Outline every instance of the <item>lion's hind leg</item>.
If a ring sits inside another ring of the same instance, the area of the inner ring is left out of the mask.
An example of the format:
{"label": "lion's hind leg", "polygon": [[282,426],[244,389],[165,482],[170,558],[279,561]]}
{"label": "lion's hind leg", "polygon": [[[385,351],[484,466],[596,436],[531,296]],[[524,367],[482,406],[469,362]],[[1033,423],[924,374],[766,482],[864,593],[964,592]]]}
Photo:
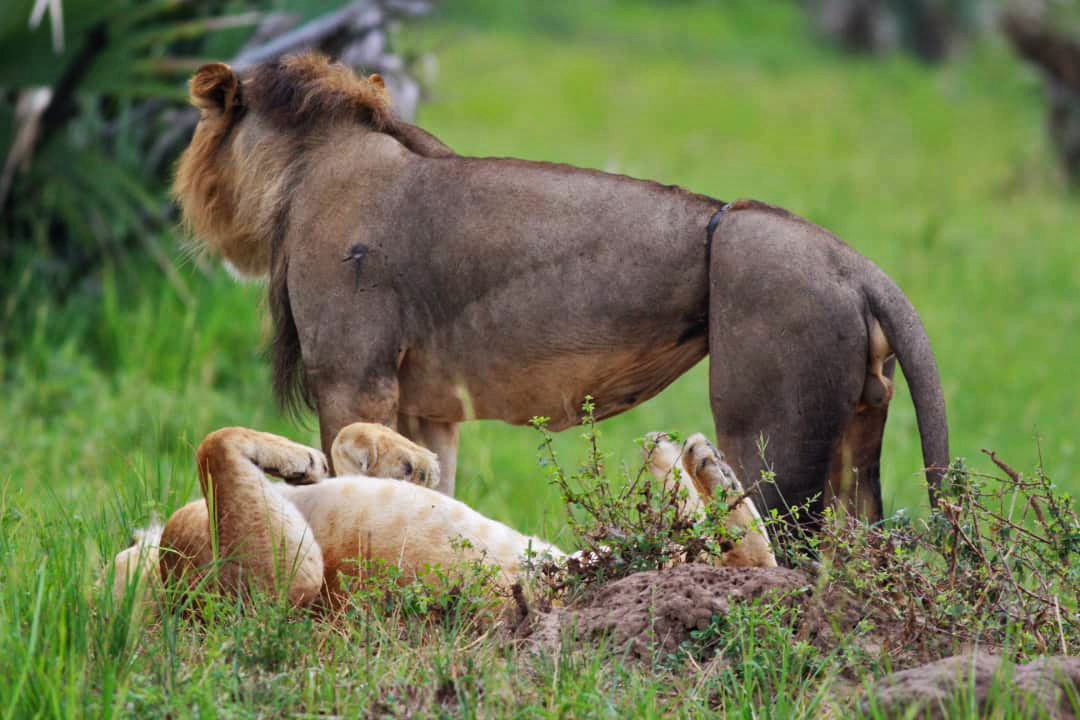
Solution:
{"label": "lion's hind leg", "polygon": [[213,553],[207,503],[202,499],[197,499],[179,508],[171,515],[163,528],[160,545],[159,560],[160,576],[167,586],[190,590],[202,585],[213,565]]}
{"label": "lion's hind leg", "polygon": [[695,486],[711,499],[719,495],[718,501],[734,503],[728,516],[728,526],[743,531],[743,537],[725,556],[724,565],[736,566],[776,567],[777,563],[762,519],[752,499],[746,493],[731,467],[727,464],[721,452],[710,443],[701,433],[689,437],[683,449],[683,463]]}
{"label": "lion's hind leg", "polygon": [[264,471],[300,484],[316,482],[326,475],[326,461],[320,452],[277,436],[241,428],[225,428],[209,434],[196,450],[200,481],[210,514],[212,532],[216,531],[222,564],[221,576],[227,587],[238,590],[253,584],[269,591],[284,591],[290,603],[297,606],[309,605],[319,597],[323,581],[323,560],[321,550],[307,521],[296,507],[279,493],[265,477]]}

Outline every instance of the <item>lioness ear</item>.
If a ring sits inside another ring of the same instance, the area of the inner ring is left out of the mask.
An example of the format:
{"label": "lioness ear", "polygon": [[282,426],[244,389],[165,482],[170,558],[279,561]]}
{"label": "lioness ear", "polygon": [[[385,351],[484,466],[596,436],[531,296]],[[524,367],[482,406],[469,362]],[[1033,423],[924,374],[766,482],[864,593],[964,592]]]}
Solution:
{"label": "lioness ear", "polygon": [[202,110],[210,110],[222,113],[240,103],[240,80],[236,73],[226,64],[214,62],[204,65],[198,69],[189,82],[191,103]]}

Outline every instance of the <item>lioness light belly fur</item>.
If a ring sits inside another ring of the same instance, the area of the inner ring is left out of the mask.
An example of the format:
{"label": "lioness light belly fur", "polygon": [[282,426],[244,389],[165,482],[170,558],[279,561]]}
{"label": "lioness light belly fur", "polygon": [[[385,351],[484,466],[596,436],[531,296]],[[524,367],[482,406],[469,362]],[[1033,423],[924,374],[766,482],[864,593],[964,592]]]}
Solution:
{"label": "lioness light belly fur", "polygon": [[278,492],[297,507],[308,523],[323,554],[326,574],[339,571],[355,576],[357,559],[376,558],[397,566],[409,577],[423,576],[428,566],[441,565],[445,568],[462,559],[478,559],[501,568],[501,581],[507,585],[516,579],[527,552],[561,558],[565,553],[549,543],[523,534],[498,521],[485,517],[462,502],[430,489],[392,479],[350,476],[322,480],[316,485],[301,487],[277,486]]}

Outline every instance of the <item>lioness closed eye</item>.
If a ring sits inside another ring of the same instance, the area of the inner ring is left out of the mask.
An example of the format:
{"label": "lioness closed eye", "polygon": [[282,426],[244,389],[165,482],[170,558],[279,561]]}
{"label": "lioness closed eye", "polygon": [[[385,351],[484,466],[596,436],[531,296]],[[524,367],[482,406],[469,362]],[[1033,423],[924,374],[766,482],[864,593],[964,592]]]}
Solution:
{"label": "lioness closed eye", "polygon": [[[210,516],[206,499],[212,499],[224,588],[236,591],[251,583],[267,590],[284,589],[290,602],[298,607],[337,600],[339,573],[356,576],[360,557],[399,566],[405,577],[423,576],[426,567],[447,566],[460,559],[477,559],[497,567],[496,583],[506,587],[519,577],[528,554],[565,559],[561,549],[486,517],[461,502],[423,486],[437,482],[438,464],[434,454],[382,425],[357,422],[341,430],[331,449],[339,477],[327,478],[327,462],[321,452],[278,436],[238,427],[221,429],[206,436],[196,453],[203,498],[179,508],[157,532],[143,534],[134,545],[115,556],[114,594],[119,602],[136,575],[155,584],[161,581],[195,582],[212,562]],[[719,454],[701,435],[692,436],[683,447],[658,434],[647,455],[652,472],[666,483],[683,483],[689,513],[699,517],[717,485],[742,493]],[[751,501],[746,498],[730,515],[730,522],[746,532],[744,538],[723,559],[724,564],[774,567],[776,563]],[[286,479],[287,483],[271,483],[265,473]]]}

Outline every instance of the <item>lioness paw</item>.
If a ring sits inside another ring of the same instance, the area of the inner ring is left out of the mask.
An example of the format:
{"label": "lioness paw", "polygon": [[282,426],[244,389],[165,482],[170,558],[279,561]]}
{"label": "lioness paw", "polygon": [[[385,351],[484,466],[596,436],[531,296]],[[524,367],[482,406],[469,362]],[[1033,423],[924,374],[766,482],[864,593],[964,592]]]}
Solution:
{"label": "lioness paw", "polygon": [[326,456],[320,451],[306,447],[307,458],[302,469],[288,476],[281,475],[283,479],[290,484],[299,485],[315,484],[329,476],[329,466]]}
{"label": "lioness paw", "polygon": [[664,432],[652,432],[646,434],[643,449],[643,456],[649,468],[656,477],[660,478],[664,476],[675,468],[681,472],[682,468],[678,464],[682,449]]}
{"label": "lioness paw", "polygon": [[263,434],[263,438],[257,450],[255,462],[266,474],[279,478],[293,485],[315,484],[329,475],[328,463],[324,454],[318,450],[271,435]]}
{"label": "lioness paw", "polygon": [[440,469],[437,456],[431,451],[411,441],[388,427],[374,423],[353,423],[340,431],[334,441],[331,451],[335,469],[339,475],[354,474],[402,480],[431,488],[436,487],[440,480]]}
{"label": "lioness paw", "polygon": [[731,467],[726,463],[723,453],[714,446],[699,432],[687,439],[684,449],[684,464],[700,491],[710,496],[714,495],[718,488],[729,493],[742,494],[743,489]]}
{"label": "lioness paw", "polygon": [[[434,488],[439,484],[440,476],[440,469],[437,457],[434,453],[423,448],[419,448],[422,452],[409,451],[402,449],[400,458],[389,463],[391,476],[419,485],[430,488]],[[398,466],[400,474],[393,474],[392,468]]]}

